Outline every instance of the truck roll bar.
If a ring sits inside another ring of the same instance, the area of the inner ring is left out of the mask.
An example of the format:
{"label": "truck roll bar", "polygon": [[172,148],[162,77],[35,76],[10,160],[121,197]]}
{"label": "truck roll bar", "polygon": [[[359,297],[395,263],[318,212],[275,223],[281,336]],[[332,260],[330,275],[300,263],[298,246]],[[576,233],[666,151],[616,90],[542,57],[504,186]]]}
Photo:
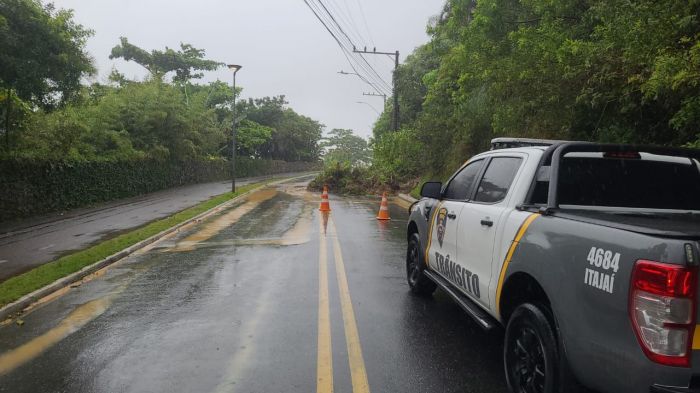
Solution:
{"label": "truck roll bar", "polygon": [[558,193],[559,177],[559,171],[562,159],[566,154],[574,152],[590,153],[591,152],[614,153],[645,153],[668,156],[683,157],[700,161],[700,149],[679,148],[655,146],[651,146],[627,144],[605,144],[589,142],[565,142],[554,144],[547,149],[543,155],[540,167],[551,165],[550,172],[547,206],[546,210],[559,208],[559,197]]}

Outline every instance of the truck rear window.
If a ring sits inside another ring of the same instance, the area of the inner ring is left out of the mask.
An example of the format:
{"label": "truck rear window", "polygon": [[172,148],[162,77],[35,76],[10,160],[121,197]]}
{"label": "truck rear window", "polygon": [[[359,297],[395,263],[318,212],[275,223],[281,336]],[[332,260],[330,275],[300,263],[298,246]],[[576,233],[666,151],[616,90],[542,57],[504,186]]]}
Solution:
{"label": "truck rear window", "polygon": [[683,210],[700,210],[700,173],[696,164],[689,159],[656,160],[578,157],[564,157],[560,169],[559,192],[559,205],[574,205]]}

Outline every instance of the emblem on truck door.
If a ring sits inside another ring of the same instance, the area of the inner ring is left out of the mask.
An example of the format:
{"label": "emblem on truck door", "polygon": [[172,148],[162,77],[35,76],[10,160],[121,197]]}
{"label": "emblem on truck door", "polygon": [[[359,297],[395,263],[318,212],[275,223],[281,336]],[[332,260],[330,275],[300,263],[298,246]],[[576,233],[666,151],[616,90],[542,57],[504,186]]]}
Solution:
{"label": "emblem on truck door", "polygon": [[437,227],[437,237],[440,247],[442,247],[444,237],[446,229],[447,217],[447,208],[442,208],[438,211],[436,223]]}

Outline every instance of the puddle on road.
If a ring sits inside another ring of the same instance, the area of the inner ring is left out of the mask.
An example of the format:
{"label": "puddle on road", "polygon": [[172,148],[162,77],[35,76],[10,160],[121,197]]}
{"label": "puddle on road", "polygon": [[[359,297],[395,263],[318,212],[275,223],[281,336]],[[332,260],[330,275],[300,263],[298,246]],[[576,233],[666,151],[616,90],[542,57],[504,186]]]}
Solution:
{"label": "puddle on road", "polygon": [[[268,245],[287,246],[304,244],[310,241],[310,237],[313,214],[313,204],[307,202],[315,202],[314,197],[311,193],[307,192],[305,186],[293,185],[281,185],[276,189],[272,188],[253,194],[247,202],[204,226],[201,230],[187,237],[179,242],[173,247],[165,250],[169,252],[193,251],[195,248],[229,246],[252,245]],[[250,212],[263,202],[277,196],[278,190],[286,194],[301,198],[306,202],[302,212],[293,226],[280,237],[268,238],[259,238],[237,239],[225,241],[211,242],[207,241],[228,227],[236,223],[246,214]]]}
{"label": "puddle on road", "polygon": [[287,194],[301,198],[308,202],[313,202],[320,201],[320,197],[308,191],[305,183],[294,183],[290,184],[284,184],[279,186],[279,190]]}
{"label": "puddle on road", "polygon": [[226,241],[199,243],[196,248],[211,247],[240,246],[272,245],[275,246],[288,246],[304,244],[310,241],[312,218],[312,209],[307,207],[297,221],[294,226],[284,233],[281,237],[269,238],[261,238],[239,239]]}
{"label": "puddle on road", "polygon": [[210,222],[203,224],[203,228],[197,232],[183,239],[167,251],[176,252],[190,251],[194,250],[197,245],[211,238],[226,228],[237,222],[240,218],[251,211],[261,203],[272,198],[277,194],[277,190],[273,188],[268,188],[252,194],[248,197],[246,202],[218,218]]}
{"label": "puddle on road", "polygon": [[[80,305],[56,326],[43,334],[10,351],[0,354],[0,376],[8,373],[34,359],[106,312],[112,304],[115,298],[127,287],[131,280],[126,282],[109,295]],[[273,188],[268,188],[250,195],[246,202],[227,213],[208,223],[204,223],[202,229],[179,242],[167,251],[186,251],[194,249],[196,245],[206,241],[236,222],[243,216],[251,211],[260,204],[276,196],[279,190]],[[228,244],[270,245],[278,245],[285,246],[309,243],[313,216],[313,204],[306,203],[295,224],[279,238],[237,240]],[[314,201],[313,195],[307,192],[304,187],[292,185],[279,188],[280,190],[291,195],[302,197],[306,201]],[[25,311],[29,312],[41,305],[49,302],[69,292],[72,287],[67,287],[63,290],[55,292]],[[103,275],[106,268],[83,280],[81,284]],[[154,244],[146,249],[154,248]]]}
{"label": "puddle on road", "polygon": [[312,225],[312,210],[311,206],[307,204],[293,227],[283,234],[281,238],[276,240],[279,242],[271,244],[277,244],[285,246],[303,244],[310,241],[310,237]]}

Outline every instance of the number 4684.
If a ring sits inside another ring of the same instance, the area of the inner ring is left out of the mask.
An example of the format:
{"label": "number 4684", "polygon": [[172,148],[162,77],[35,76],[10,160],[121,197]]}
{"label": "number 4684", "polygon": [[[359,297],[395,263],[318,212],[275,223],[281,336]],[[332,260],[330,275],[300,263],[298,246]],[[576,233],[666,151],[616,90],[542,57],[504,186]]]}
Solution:
{"label": "number 4684", "polygon": [[616,273],[619,268],[620,253],[614,253],[611,251],[600,248],[592,247],[589,252],[587,258],[590,264],[594,266],[599,268],[601,267],[606,270],[612,269]]}

